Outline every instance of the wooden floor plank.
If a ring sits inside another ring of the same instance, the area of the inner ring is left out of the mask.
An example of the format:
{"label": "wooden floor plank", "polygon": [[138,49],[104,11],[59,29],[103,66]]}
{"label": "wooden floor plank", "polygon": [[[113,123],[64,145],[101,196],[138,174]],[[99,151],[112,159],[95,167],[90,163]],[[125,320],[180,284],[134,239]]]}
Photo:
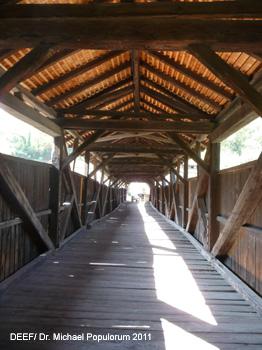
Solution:
{"label": "wooden floor plank", "polygon": [[[98,350],[139,349],[175,350],[202,349],[212,350],[217,349],[262,350],[262,319],[243,297],[232,288],[224,279],[203,257],[181,232],[177,231],[170,225],[147,204],[125,202],[115,211],[88,230],[82,232],[19,282],[0,299],[0,349],[40,349],[49,350],[94,349]],[[10,340],[10,333],[36,334],[36,340],[20,341]],[[67,335],[83,335],[84,339],[74,340],[66,339]],[[53,334],[65,335],[65,340],[53,340]],[[97,336],[111,336],[111,339],[98,341]],[[48,340],[39,340],[41,334],[48,336]],[[93,338],[87,341],[87,334],[92,334]],[[140,340],[134,340],[135,334],[139,334]]]}

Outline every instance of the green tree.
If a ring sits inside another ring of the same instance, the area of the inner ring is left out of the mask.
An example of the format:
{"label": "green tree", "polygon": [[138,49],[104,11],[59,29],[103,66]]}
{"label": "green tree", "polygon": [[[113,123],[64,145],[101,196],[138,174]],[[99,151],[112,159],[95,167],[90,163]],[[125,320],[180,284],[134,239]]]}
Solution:
{"label": "green tree", "polygon": [[43,162],[51,162],[51,154],[53,145],[49,138],[44,135],[33,140],[31,140],[31,134],[29,131],[27,137],[19,135],[14,136],[10,141],[12,145],[13,150],[11,155],[27,159],[35,160]]}

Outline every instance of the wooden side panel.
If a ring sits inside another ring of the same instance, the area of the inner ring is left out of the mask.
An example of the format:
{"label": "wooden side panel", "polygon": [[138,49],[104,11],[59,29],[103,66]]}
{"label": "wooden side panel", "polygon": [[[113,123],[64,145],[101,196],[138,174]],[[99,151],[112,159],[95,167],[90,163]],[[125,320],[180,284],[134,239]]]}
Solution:
{"label": "wooden side panel", "polygon": [[[17,214],[12,211],[0,193],[0,255],[1,257],[0,282],[42,253],[42,250],[32,238],[29,232],[26,232],[18,218]],[[49,208],[49,177],[50,165],[23,160],[11,157],[6,157],[8,165],[12,170],[15,177],[19,183],[35,213],[44,212]],[[48,235],[49,225],[49,214],[45,214],[38,217]]]}
{"label": "wooden side panel", "polygon": [[[242,279],[259,294],[262,295],[262,262],[261,258],[262,244],[262,232],[253,232],[251,231],[245,232],[242,228],[237,238],[224,260],[225,265],[228,267]],[[230,215],[236,201],[251,171],[251,167],[244,168],[235,171],[233,170],[221,171],[219,177],[221,188],[221,196],[220,215],[227,217]],[[262,201],[261,201],[246,224],[254,226],[262,231]],[[220,232],[223,230],[224,224],[220,222]]]}
{"label": "wooden side panel", "polygon": [[[17,213],[12,210],[0,193],[0,282],[8,277],[35,258],[39,256],[43,251],[34,240],[29,232],[23,227],[22,222]],[[50,199],[52,195],[50,185],[50,173],[52,166],[48,164],[7,156],[4,157],[7,163],[19,184],[47,234],[49,236],[50,220]],[[83,182],[85,177],[79,174],[73,173],[73,176],[76,192],[77,201],[81,208],[83,196]],[[95,192],[99,185],[97,181],[89,178],[87,189],[87,202],[92,202]],[[108,195],[108,202],[106,206],[105,214],[109,213],[111,209],[110,202],[112,198],[112,210],[117,207],[116,192],[121,190],[112,189],[113,195],[111,199]],[[64,181],[62,182],[60,215],[61,215],[67,196],[68,184]],[[65,238],[71,235],[77,228],[72,215],[70,215],[68,226],[65,233]],[[122,192],[121,201],[124,201],[124,194],[126,190],[121,189]],[[101,196],[100,201],[100,208],[102,208],[103,200]],[[96,219],[100,217],[99,209],[96,214]],[[104,193],[107,187],[103,185],[104,189]]]}

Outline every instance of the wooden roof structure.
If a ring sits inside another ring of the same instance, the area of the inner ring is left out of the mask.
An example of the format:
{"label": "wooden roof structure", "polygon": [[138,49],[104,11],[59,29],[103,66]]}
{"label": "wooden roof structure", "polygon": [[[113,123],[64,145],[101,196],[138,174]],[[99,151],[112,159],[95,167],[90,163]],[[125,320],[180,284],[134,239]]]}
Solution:
{"label": "wooden roof structure", "polygon": [[80,154],[90,152],[91,160],[98,159],[100,163],[97,169],[105,168],[108,175],[125,183],[144,181],[150,184],[171,169],[178,173],[175,162],[188,156],[207,172],[211,171],[208,162],[202,160],[199,152],[207,147],[209,140],[213,143],[219,142],[262,113],[261,84],[262,2],[257,0],[243,1],[161,1],[157,2],[137,1],[133,3],[129,1],[47,0],[0,0],[0,62],[1,66],[0,89],[0,106],[15,115],[53,136],[63,136],[68,146],[73,147],[73,153],[63,159],[62,168],[66,166]]}

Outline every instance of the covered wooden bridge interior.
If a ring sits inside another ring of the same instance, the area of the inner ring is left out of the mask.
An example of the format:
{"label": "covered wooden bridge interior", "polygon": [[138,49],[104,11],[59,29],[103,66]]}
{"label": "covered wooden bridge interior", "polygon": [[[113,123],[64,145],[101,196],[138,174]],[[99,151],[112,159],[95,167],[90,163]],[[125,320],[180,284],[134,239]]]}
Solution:
{"label": "covered wooden bridge interior", "polygon": [[[174,230],[172,241],[185,246],[185,259],[196,258],[197,254],[187,246],[189,238],[205,256],[242,294],[240,299],[232,297],[230,286],[215,284],[208,267],[188,265],[192,274],[196,273],[214,288],[215,292],[226,295],[224,301],[216,304],[219,316],[227,319],[220,332],[225,332],[230,322],[235,324],[237,335],[226,343],[216,338],[202,337],[210,346],[223,349],[261,349],[261,334],[262,292],[262,155],[255,161],[220,171],[220,143],[240,129],[262,115],[262,4],[261,0],[211,1],[169,1],[31,0],[0,0],[0,107],[16,117],[54,137],[53,164],[45,164],[0,154],[0,250],[1,254],[0,289],[4,294],[3,301],[0,305],[3,314],[1,322],[8,318],[10,324],[20,324],[13,311],[20,306],[18,301],[10,306],[19,290],[15,289],[33,268],[31,282],[49,278],[46,272],[37,272],[36,266],[54,255],[66,252],[68,262],[77,258],[88,259],[98,235],[101,248],[97,253],[118,254],[111,248],[110,232],[114,229],[119,232],[122,224],[114,222],[114,215],[126,226],[128,240],[121,244],[133,245],[146,244],[139,234],[142,225],[135,213],[137,204],[125,203],[128,184],[143,181],[149,185],[151,206],[146,204],[145,209],[168,232]],[[75,173],[70,166],[80,154],[85,157],[87,171],[85,176]],[[138,271],[140,278],[138,289],[145,290],[152,287],[143,286],[144,270],[130,264],[129,283]],[[196,178],[188,178],[188,159],[196,161],[198,173]],[[116,291],[107,291],[108,281],[103,289],[115,302],[114,309],[127,299],[114,299]],[[133,345],[113,343],[108,349],[139,348],[134,341]],[[172,229],[152,207],[169,219],[177,227]],[[142,259],[151,248],[146,245],[145,250],[133,252]],[[133,257],[122,255],[119,264],[125,264]],[[165,349],[161,338],[155,345],[156,349]],[[15,344],[5,339],[4,344],[8,350]],[[147,299],[146,293],[140,293],[140,303]],[[153,346],[151,339],[142,339],[148,342],[144,348]],[[21,295],[30,293],[21,285]],[[57,344],[51,344],[50,349],[60,349]],[[243,317],[243,323],[237,328],[238,319]],[[101,180],[96,180],[97,172],[101,171]],[[128,285],[130,300],[135,301]],[[242,298],[247,299],[254,309],[249,309],[249,305]],[[63,281],[60,293],[60,299],[63,295]],[[89,271],[82,260],[84,271]],[[67,349],[74,346],[69,341]],[[101,344],[93,344],[97,350]],[[28,309],[33,306],[24,302]]]}

